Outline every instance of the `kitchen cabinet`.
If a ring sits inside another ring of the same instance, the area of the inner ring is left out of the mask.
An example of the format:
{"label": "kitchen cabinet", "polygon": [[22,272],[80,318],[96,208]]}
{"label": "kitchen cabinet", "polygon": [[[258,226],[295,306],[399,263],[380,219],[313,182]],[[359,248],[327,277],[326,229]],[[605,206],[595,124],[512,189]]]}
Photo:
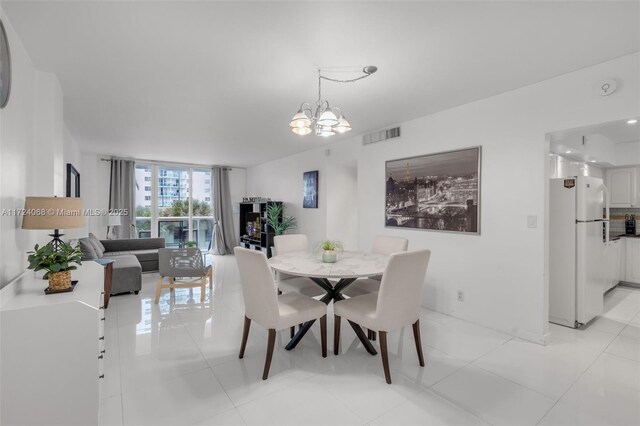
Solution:
{"label": "kitchen cabinet", "polygon": [[640,284],[640,238],[624,238],[626,247],[626,273],[623,281]]}
{"label": "kitchen cabinet", "polygon": [[610,206],[616,208],[635,207],[640,205],[639,201],[640,197],[638,194],[638,170],[634,167],[625,167],[627,168],[606,169],[606,185],[610,193]]}
{"label": "kitchen cabinet", "polygon": [[617,285],[622,279],[621,273],[622,251],[622,247],[625,242],[621,239],[619,240],[611,241],[605,245],[605,292]]}

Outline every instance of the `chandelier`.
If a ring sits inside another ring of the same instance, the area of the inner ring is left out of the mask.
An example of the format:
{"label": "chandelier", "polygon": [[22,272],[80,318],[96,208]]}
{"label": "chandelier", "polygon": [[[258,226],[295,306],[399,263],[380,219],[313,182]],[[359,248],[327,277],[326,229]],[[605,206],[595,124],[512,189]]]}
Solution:
{"label": "chandelier", "polygon": [[319,136],[328,137],[340,133],[345,133],[351,130],[351,126],[344,116],[341,109],[337,107],[332,107],[327,100],[322,100],[321,89],[321,82],[324,80],[341,83],[351,83],[365,78],[371,75],[377,71],[377,66],[367,66],[362,69],[363,75],[356,78],[345,80],[336,79],[327,77],[321,74],[321,69],[318,70],[318,97],[314,110],[307,101],[301,105],[298,111],[293,117],[289,125],[294,133],[300,135],[306,135],[312,132]]}

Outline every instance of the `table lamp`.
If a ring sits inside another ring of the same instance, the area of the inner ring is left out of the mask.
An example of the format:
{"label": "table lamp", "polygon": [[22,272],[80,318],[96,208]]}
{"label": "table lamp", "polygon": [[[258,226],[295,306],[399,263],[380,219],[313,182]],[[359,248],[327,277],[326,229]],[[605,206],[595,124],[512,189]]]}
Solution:
{"label": "table lamp", "polygon": [[53,239],[49,243],[57,250],[63,241],[60,239],[64,234],[59,233],[59,229],[80,228],[84,227],[84,216],[81,198],[63,197],[26,197],[22,225],[22,229],[45,230],[54,230],[53,234],[49,234]]}

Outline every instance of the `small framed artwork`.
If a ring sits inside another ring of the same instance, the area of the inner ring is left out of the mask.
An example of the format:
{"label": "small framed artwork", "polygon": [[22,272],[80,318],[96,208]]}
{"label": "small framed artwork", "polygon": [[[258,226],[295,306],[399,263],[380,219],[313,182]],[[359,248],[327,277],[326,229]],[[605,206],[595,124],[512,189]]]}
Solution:
{"label": "small framed artwork", "polygon": [[303,208],[318,208],[318,170],[312,171],[304,172],[303,177]]}
{"label": "small framed artwork", "polygon": [[386,162],[386,191],[385,226],[412,229],[429,230],[470,234],[480,234],[481,146],[389,161]]}
{"label": "small framed artwork", "polygon": [[66,197],[80,197],[80,175],[78,171],[71,163],[67,163],[66,189]]}

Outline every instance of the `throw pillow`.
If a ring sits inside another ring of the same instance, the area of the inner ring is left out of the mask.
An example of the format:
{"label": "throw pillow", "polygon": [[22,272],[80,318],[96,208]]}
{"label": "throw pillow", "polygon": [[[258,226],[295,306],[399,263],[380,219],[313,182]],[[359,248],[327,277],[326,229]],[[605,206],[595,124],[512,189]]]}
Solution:
{"label": "throw pillow", "polygon": [[96,250],[97,254],[98,252],[101,258],[102,256],[106,250],[104,246],[101,242],[93,233],[89,233],[89,239],[91,240],[92,244]]}
{"label": "throw pillow", "polygon": [[90,238],[80,238],[79,241],[80,247],[82,254],[82,260],[92,260],[98,258],[98,257],[89,239]]}

